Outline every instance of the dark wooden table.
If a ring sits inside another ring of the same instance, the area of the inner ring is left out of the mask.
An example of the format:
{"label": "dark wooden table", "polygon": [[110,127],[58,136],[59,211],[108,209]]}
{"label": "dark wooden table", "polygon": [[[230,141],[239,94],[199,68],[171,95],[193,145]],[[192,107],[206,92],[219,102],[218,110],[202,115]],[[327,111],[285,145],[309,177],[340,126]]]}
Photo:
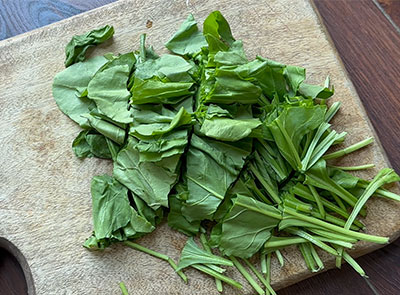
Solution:
{"label": "dark wooden table", "polygon": [[[400,28],[400,0],[313,0],[328,30],[371,120],[392,165],[396,171],[400,173]],[[114,1],[112,0],[44,0],[40,1],[28,0],[0,0],[0,40],[31,30]],[[334,269],[279,291],[280,295],[298,294],[311,295],[323,294],[358,295],[374,294],[368,283],[352,270],[348,265],[344,265],[341,270]],[[376,252],[356,259],[369,276],[370,281],[377,293],[383,295],[400,294],[400,239]],[[0,295],[26,295],[26,287],[21,269],[16,259],[0,248]]]}

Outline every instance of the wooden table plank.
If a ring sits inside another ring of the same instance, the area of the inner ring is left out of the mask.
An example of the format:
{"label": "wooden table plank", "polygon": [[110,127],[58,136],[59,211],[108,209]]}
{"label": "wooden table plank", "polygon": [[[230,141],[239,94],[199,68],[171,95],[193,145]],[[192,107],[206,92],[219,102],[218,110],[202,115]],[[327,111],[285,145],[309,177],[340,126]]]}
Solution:
{"label": "wooden table plank", "polygon": [[377,3],[385,12],[392,20],[393,22],[397,27],[398,28],[400,28],[400,1],[398,0],[376,0]]}
{"label": "wooden table plank", "polygon": [[399,79],[400,75],[400,36],[371,0],[348,1],[342,0],[331,1],[325,0],[316,0],[315,3],[321,15],[359,95],[364,105],[392,165],[400,173],[400,155],[398,151],[400,144],[400,101],[399,97],[400,89]]}
{"label": "wooden table plank", "polygon": [[[388,153],[392,164],[399,173],[400,167],[400,156],[396,149],[400,142],[399,101],[396,97],[399,86],[395,79],[399,77],[399,37],[387,21],[370,0],[354,1],[338,0],[334,1],[324,0],[316,0],[316,4],[333,39],[342,59],[376,129],[384,147]],[[12,36],[105,4],[112,0],[93,0],[81,2],[76,0],[52,1],[2,0],[0,4],[0,39],[4,39]],[[279,292],[281,294],[366,294],[371,292],[363,280],[348,267],[344,266],[342,270],[333,270],[302,282]],[[372,281],[381,294],[399,294],[400,260],[400,241],[357,260],[364,267],[370,276]],[[15,287],[21,279],[11,271],[12,267],[7,265],[8,273],[13,279]],[[13,294],[2,286],[3,280],[0,280],[0,294]],[[390,3],[389,7],[393,7],[393,3],[398,1],[380,0],[381,2]],[[388,11],[394,20],[393,13]]]}
{"label": "wooden table plank", "polygon": [[0,40],[1,40],[50,24],[86,11],[102,6],[115,1],[116,0],[91,0],[87,1],[73,0],[43,0],[39,1],[35,0],[0,0]]}

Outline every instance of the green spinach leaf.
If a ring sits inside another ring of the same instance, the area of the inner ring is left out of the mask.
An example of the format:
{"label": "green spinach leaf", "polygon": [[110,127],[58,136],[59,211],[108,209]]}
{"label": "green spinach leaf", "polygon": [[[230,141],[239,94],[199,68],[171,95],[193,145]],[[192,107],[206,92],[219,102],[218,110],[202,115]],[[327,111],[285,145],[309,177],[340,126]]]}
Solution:
{"label": "green spinach leaf", "polygon": [[94,74],[107,62],[107,59],[101,56],[97,56],[86,61],[75,64],[69,67],[55,76],[53,83],[53,96],[60,110],[83,128],[88,128],[87,119],[81,115],[86,114],[96,107],[95,103],[86,97],[81,97],[81,93],[85,91]]}
{"label": "green spinach leaf", "polygon": [[191,139],[190,146],[187,152],[186,159],[186,176],[189,196],[182,211],[186,219],[190,221],[197,220],[210,219],[223,199],[229,187],[236,179],[245,162],[246,157],[250,154],[252,146],[251,140],[244,140],[233,143],[229,143],[221,142],[201,137],[193,134]]}
{"label": "green spinach leaf", "polygon": [[65,49],[66,58],[65,62],[65,66],[67,67],[75,63],[80,61],[84,61],[86,52],[90,47],[104,42],[112,37],[114,33],[114,27],[107,25],[106,26],[93,30],[82,35],[75,35],[67,45]]}
{"label": "green spinach leaf", "polygon": [[175,155],[171,157],[163,159],[157,162],[140,162],[139,157],[139,152],[136,147],[138,141],[134,138],[130,136],[126,146],[119,152],[114,165],[113,176],[119,181],[127,187],[144,201],[145,201],[147,205],[153,209],[157,209],[161,206],[168,207],[168,195],[171,189],[176,182],[178,177],[177,170],[180,155]]}
{"label": "green spinach leaf", "polygon": [[218,265],[222,265],[233,266],[233,263],[229,260],[213,254],[206,251],[198,247],[193,238],[189,238],[186,243],[182,251],[177,270],[180,270],[187,267],[195,264]]}
{"label": "green spinach leaf", "polygon": [[173,36],[165,45],[169,50],[176,54],[183,55],[194,55],[200,52],[202,47],[208,46],[204,36],[199,30],[196,22],[192,14],[189,14],[188,18],[183,22],[181,26],[178,30]]}

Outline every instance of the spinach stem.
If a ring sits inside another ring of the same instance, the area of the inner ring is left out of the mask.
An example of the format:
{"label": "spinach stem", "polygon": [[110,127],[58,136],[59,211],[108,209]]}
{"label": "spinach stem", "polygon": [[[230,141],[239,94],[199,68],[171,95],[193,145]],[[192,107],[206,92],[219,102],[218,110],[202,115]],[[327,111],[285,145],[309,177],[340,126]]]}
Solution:
{"label": "spinach stem", "polygon": [[377,291],[375,287],[368,278],[369,277],[364,276],[366,277],[363,277],[363,278],[367,284],[370,288],[374,295],[380,295],[378,291]]}
{"label": "spinach stem", "polygon": [[177,271],[178,267],[174,261],[170,258],[169,257],[168,261],[171,266],[182,279],[186,284],[188,280],[187,277],[181,270]]}
{"label": "spinach stem", "polygon": [[140,39],[140,58],[142,63],[145,62],[146,58],[146,50],[145,46],[146,34],[141,34]]}
{"label": "spinach stem", "polygon": [[267,151],[268,154],[272,156],[268,159],[272,166],[272,167],[281,180],[285,179],[287,175],[288,172],[286,170],[285,165],[282,161],[282,158],[275,159],[273,155],[277,154],[276,153],[270,145],[272,143],[268,143],[264,140],[260,138],[257,138],[257,139]]}
{"label": "spinach stem", "polygon": [[362,194],[359,198],[352,211],[345,225],[345,228],[348,229],[353,223],[355,219],[368,200],[375,192],[378,188],[387,183],[399,180],[400,178],[392,169],[385,168],[380,171],[368,185]]}
{"label": "spinach stem", "polygon": [[238,201],[236,201],[236,204],[240,206],[248,209],[252,211],[254,211],[267,216],[280,220],[282,220],[282,216],[279,214],[273,212],[269,212],[266,210],[260,209],[255,207],[249,206],[245,204]]}
{"label": "spinach stem", "polygon": [[[342,256],[338,255],[337,257],[336,255],[335,262],[335,266],[339,269],[341,269],[342,260]],[[342,249],[343,248],[339,249],[339,252],[343,251],[342,250]]]}
{"label": "spinach stem", "polygon": [[325,121],[328,122],[332,119],[332,117],[336,114],[339,109],[341,105],[341,102],[337,102],[333,103],[326,113],[325,116]]}
{"label": "spinach stem", "polygon": [[257,196],[267,204],[272,205],[272,202],[264,196],[264,195],[256,185],[253,180],[252,182],[251,189],[255,192]]}
{"label": "spinach stem", "polygon": [[288,214],[296,217],[301,220],[309,222],[313,224],[318,225],[332,231],[339,233],[341,233],[350,237],[353,237],[358,239],[380,244],[384,244],[388,243],[389,239],[386,237],[382,237],[370,235],[362,233],[349,230],[320,220],[316,218],[310,217],[303,214],[301,214],[290,208],[286,208],[285,207],[284,212]]}
{"label": "spinach stem", "polygon": [[[129,241],[125,241],[124,244],[131,248],[145,253],[153,256],[160,259],[167,261],[175,271],[177,270],[177,266],[175,262],[168,256],[164,254],[155,251],[147,248],[136,243]],[[177,273],[182,279],[186,284],[188,280],[186,275],[181,271],[177,271]]]}
{"label": "spinach stem", "polygon": [[304,203],[297,200],[293,198],[285,198],[284,203],[285,206],[288,206],[293,208],[297,210],[297,211],[301,211],[306,213],[310,213],[312,210],[312,206],[309,204],[304,205]]}
{"label": "spinach stem", "polygon": [[[379,188],[375,191],[375,195],[379,196],[380,197],[385,197],[393,200],[400,201],[400,195],[394,193],[381,188]],[[357,186],[362,188],[366,188],[368,187],[368,183],[357,183]]]}
{"label": "spinach stem", "polygon": [[267,273],[266,257],[266,253],[261,253],[260,256],[261,264],[260,262],[261,266],[261,270],[264,275]]}
{"label": "spinach stem", "polygon": [[275,202],[279,205],[282,201],[273,189],[268,183],[268,182],[264,180],[264,179],[260,173],[252,163],[249,164],[250,169],[254,174],[258,180],[259,180],[262,185],[267,191]]}
{"label": "spinach stem", "polygon": [[268,253],[267,256],[266,264],[267,266],[266,280],[269,285],[270,285],[271,281],[271,261],[272,253]]}
{"label": "spinach stem", "polygon": [[[347,213],[346,208],[341,200],[337,196],[336,194],[335,197],[332,192],[332,196],[334,196],[335,199],[335,201],[337,197],[340,201],[339,205],[342,204],[343,208],[337,206],[331,202],[322,197],[320,197],[322,204],[327,208],[347,219],[350,215],[351,214]],[[303,185],[299,184],[297,184],[297,185],[293,187],[293,193],[298,196],[309,201],[315,202],[314,198],[307,187]],[[357,220],[353,223],[357,226],[361,228],[365,228],[363,224]]]}
{"label": "spinach stem", "polygon": [[344,251],[343,253],[343,257],[346,262],[353,267],[353,269],[357,271],[362,277],[364,277],[368,278],[368,277],[365,272],[362,268],[348,253]]}
{"label": "spinach stem", "polygon": [[373,164],[363,164],[365,165],[353,166],[330,166],[329,164],[329,167],[343,170],[344,171],[350,171],[363,170],[373,168],[376,166]]}
{"label": "spinach stem", "polygon": [[274,291],[270,285],[264,277],[247,259],[242,259],[244,260],[246,264],[250,269],[256,276],[260,281],[261,282],[263,283],[267,290],[267,292],[272,293],[270,294],[276,295],[275,291]]}
{"label": "spinach stem", "polygon": [[[212,251],[209,245],[206,237],[204,233],[201,233],[200,236],[200,240],[203,247],[208,253],[212,254]],[[223,292],[223,288],[221,280],[217,278],[215,278],[215,281],[218,292]]]}
{"label": "spinach stem", "polygon": [[370,144],[374,141],[373,137],[369,137],[369,138],[363,140],[357,143],[352,145],[345,148],[329,154],[324,155],[323,158],[325,160],[338,158],[343,156],[360,149]]}
{"label": "spinach stem", "polygon": [[[286,130],[283,126],[281,122],[278,120],[275,121],[277,126],[281,132],[287,143],[288,147],[290,150],[295,162],[295,167],[293,167],[294,169],[301,170],[302,168],[302,164],[300,158],[294,145],[291,139]],[[287,161],[291,164],[294,164],[289,162],[291,162],[292,161]]]}
{"label": "spinach stem", "polygon": [[279,262],[282,268],[284,265],[284,258],[280,251],[281,250],[275,250],[275,253]]}
{"label": "spinach stem", "polygon": [[147,248],[143,246],[133,242],[129,241],[125,241],[124,244],[131,248],[132,248],[153,256],[160,259],[167,261],[168,261],[169,257],[166,255],[155,251]]}
{"label": "spinach stem", "polygon": [[[345,221],[342,219],[341,219],[329,214],[326,214],[326,218],[324,220],[335,225],[342,227],[345,225]],[[314,218],[315,217],[319,219],[323,219],[322,218],[321,214],[317,211],[312,211],[311,214]],[[360,229],[359,228],[353,224],[351,228],[351,229],[356,230]]]}
{"label": "spinach stem", "polygon": [[257,283],[253,278],[247,271],[234,256],[229,256],[229,257],[232,261],[237,269],[256,291],[259,295],[264,295],[265,293],[264,291]]}
{"label": "spinach stem", "polygon": [[334,240],[338,240],[350,243],[356,243],[357,241],[357,239],[352,238],[348,237],[328,231],[323,230],[314,228],[308,228],[308,230],[320,236],[330,239]]}
{"label": "spinach stem", "polygon": [[312,256],[314,259],[314,260],[318,267],[318,271],[324,269],[324,265],[317,252],[312,244],[311,243],[310,248]]}
{"label": "spinach stem", "polygon": [[315,262],[310,250],[309,245],[311,244],[307,243],[305,244],[299,244],[299,248],[302,255],[305,261],[307,266],[310,271],[314,272],[318,271],[316,268]]}
{"label": "spinach stem", "polygon": [[314,238],[323,242],[324,242],[340,246],[348,248],[352,248],[353,247],[352,243],[343,241],[341,240],[336,240],[323,237],[321,237],[315,236]]}
{"label": "spinach stem", "polygon": [[228,284],[232,285],[232,286],[237,288],[240,289],[242,288],[242,285],[238,282],[213,270],[208,267],[205,266],[200,264],[194,264],[190,266],[192,267],[207,274],[227,283]]}
{"label": "spinach stem", "polygon": [[349,214],[347,213],[347,209],[343,202],[334,192],[330,192],[333,198],[341,209],[345,212],[346,212],[347,216],[343,216],[342,214],[343,217],[347,217],[348,219]]}
{"label": "spinach stem", "polygon": [[124,283],[122,282],[119,283],[120,290],[121,288],[122,295],[129,295],[128,291]]}
{"label": "spinach stem", "polygon": [[325,153],[340,135],[338,135],[336,131],[333,130],[318,144],[313,153],[310,161],[308,165],[308,168],[312,167]]}
{"label": "spinach stem", "polygon": [[307,242],[307,240],[301,237],[281,237],[277,239],[272,241],[271,240],[271,239],[266,242],[265,244],[265,248],[280,248],[293,245],[296,244],[303,243]]}
{"label": "spinach stem", "polygon": [[[302,160],[302,172],[306,171],[309,165],[312,156],[320,139],[325,132],[330,126],[330,124],[324,122],[320,125],[315,133],[315,135],[312,133],[307,134],[305,149],[307,149],[307,151],[304,156]],[[308,135],[314,135],[312,140],[310,143],[309,141],[311,137]]]}
{"label": "spinach stem", "polygon": [[328,179],[322,178],[319,176],[308,172],[306,173],[307,177],[307,181],[308,183],[325,190],[327,190],[335,193],[345,201],[352,206],[354,206],[358,199],[348,191],[340,185],[333,181],[329,177]]}
{"label": "spinach stem", "polygon": [[326,217],[326,215],[324,207],[322,203],[321,197],[320,196],[314,186],[310,185],[308,185],[309,188],[314,198],[316,203],[317,203],[318,209],[322,217],[322,219],[325,219]]}
{"label": "spinach stem", "polygon": [[293,228],[284,230],[292,234],[297,235],[303,238],[319,247],[329,253],[336,256],[338,255],[337,251],[320,240],[307,233],[304,231],[298,229]]}

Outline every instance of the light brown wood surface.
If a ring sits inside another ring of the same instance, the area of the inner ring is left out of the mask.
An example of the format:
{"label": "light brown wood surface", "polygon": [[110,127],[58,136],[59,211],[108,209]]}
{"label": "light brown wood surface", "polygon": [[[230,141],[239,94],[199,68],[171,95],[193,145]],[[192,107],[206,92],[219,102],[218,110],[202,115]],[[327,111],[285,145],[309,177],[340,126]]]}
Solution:
{"label": "light brown wood surface", "polygon": [[[236,4],[230,1],[185,1],[130,1],[124,0],[17,37],[0,42],[0,208],[0,236],[14,244],[24,256],[31,272],[37,294],[119,294],[117,282],[124,281],[132,294],[218,294],[213,280],[193,270],[188,270],[189,284],[185,285],[166,263],[118,244],[103,252],[89,252],[80,245],[92,232],[90,185],[91,176],[111,172],[111,162],[95,159],[79,160],[72,154],[71,143],[79,131],[78,127],[58,110],[51,93],[52,80],[55,74],[63,69],[64,47],[72,36],[105,24],[114,25],[116,31],[113,41],[102,45],[92,53],[125,52],[138,48],[140,34],[148,33],[148,42],[160,53],[164,44],[191,11],[200,22],[213,10],[220,9],[231,25],[234,36],[243,41],[249,57],[260,55],[286,63],[307,67],[308,82],[322,83],[326,75],[330,75],[336,90],[335,99],[344,103],[334,123],[336,129],[349,131],[346,146],[374,134],[357,95],[311,4],[306,0],[258,1],[246,0]],[[396,238],[400,230],[400,204],[375,198],[368,203],[368,215],[365,221],[368,233]],[[277,261],[273,260],[272,282],[275,288],[280,288],[311,276],[298,252],[294,248],[283,252],[286,259],[285,268],[278,267]],[[168,255],[177,260],[187,237],[170,229],[165,223],[153,233],[138,242]],[[388,165],[378,142],[353,156],[342,160],[338,164],[359,164],[375,162],[377,169],[359,173],[364,177],[371,179],[377,170]],[[228,275],[244,283],[244,292],[225,287],[225,294],[254,294],[237,272],[229,271]],[[376,249],[378,245],[360,243],[352,254],[358,256]],[[333,267],[333,259],[327,259],[327,267]],[[147,19],[154,23],[150,29],[146,27]]]}

